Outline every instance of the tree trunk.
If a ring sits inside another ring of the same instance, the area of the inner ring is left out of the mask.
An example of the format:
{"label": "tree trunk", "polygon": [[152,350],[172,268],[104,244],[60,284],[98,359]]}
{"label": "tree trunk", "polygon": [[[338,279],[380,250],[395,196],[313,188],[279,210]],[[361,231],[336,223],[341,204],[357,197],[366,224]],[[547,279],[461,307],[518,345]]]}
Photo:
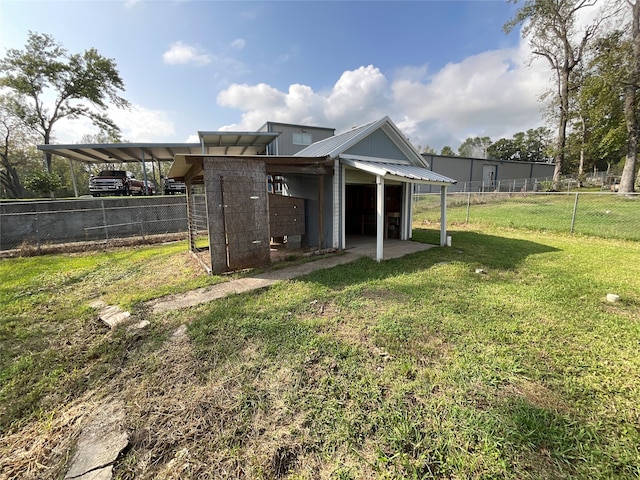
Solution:
{"label": "tree trunk", "polygon": [[[52,155],[51,153],[47,151],[43,151],[43,160],[47,173],[51,173]],[[50,144],[50,130],[45,130],[43,137],[44,141],[45,146],[46,145]]]}
{"label": "tree trunk", "polygon": [[560,189],[560,177],[564,166],[566,142],[566,135],[569,116],[569,81],[570,69],[566,64],[561,72],[559,89],[560,103],[560,113],[557,144],[557,151],[555,157],[555,166],[553,178],[554,189]]}
{"label": "tree trunk", "polygon": [[581,141],[579,161],[578,172],[578,186],[581,188],[583,185],[584,174],[585,152],[585,147],[587,139],[587,133],[586,122],[584,116],[581,116],[582,141]]}
{"label": "tree trunk", "polygon": [[637,160],[638,146],[638,138],[640,133],[640,129],[638,123],[638,115],[636,111],[638,85],[640,81],[640,1],[637,1],[631,5],[633,14],[632,21],[633,64],[632,68],[631,77],[625,89],[625,118],[628,135],[626,159],[618,191],[621,193],[629,193],[634,192],[635,174]]}

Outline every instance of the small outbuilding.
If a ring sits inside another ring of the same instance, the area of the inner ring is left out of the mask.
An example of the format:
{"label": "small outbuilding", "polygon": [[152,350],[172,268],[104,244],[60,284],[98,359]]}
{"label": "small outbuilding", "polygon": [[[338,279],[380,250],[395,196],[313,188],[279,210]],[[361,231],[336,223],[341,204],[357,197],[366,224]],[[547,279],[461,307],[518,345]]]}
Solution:
{"label": "small outbuilding", "polygon": [[[376,243],[376,260],[384,260],[384,239],[410,240],[412,233],[412,194],[416,183],[440,188],[441,198],[441,220],[440,245],[446,245],[446,191],[456,180],[429,170],[427,163],[388,117],[379,120],[313,143],[292,155],[261,155],[247,151],[243,154],[177,154],[167,176],[184,180],[187,186],[190,244],[192,251],[208,251],[209,261],[202,262],[214,273],[262,265],[269,262],[271,237],[301,238],[302,243],[320,248],[348,249],[350,236],[369,237]],[[211,136],[220,135],[220,141],[224,140],[224,132],[200,132],[203,145],[212,145]],[[269,182],[276,178],[281,182],[280,195],[271,194]],[[200,245],[198,232],[207,231],[208,245]]]}

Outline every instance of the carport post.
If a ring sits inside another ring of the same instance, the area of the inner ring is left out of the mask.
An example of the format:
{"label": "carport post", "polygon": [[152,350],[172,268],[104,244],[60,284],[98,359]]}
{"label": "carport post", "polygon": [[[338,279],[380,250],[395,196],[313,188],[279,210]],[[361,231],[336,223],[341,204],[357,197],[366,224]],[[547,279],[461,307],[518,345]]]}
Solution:
{"label": "carport post", "polygon": [[76,179],[72,161],[70,157],[69,160],[69,164],[72,181],[74,190],[75,197],[77,198],[79,197],[78,192]]}
{"label": "carport post", "polygon": [[376,241],[376,261],[379,262],[383,259],[384,220],[384,180],[379,174],[376,177],[377,192],[376,197],[377,203],[376,215],[377,213],[376,224],[377,228]]}
{"label": "carport post", "polygon": [[141,149],[141,155],[143,174],[143,178],[145,187],[144,190],[144,195],[148,195],[148,190],[147,175],[145,158],[144,149]]}
{"label": "carport post", "polygon": [[446,217],[446,203],[447,187],[443,184],[441,187],[441,223],[440,242],[440,246],[445,246],[447,243]]}

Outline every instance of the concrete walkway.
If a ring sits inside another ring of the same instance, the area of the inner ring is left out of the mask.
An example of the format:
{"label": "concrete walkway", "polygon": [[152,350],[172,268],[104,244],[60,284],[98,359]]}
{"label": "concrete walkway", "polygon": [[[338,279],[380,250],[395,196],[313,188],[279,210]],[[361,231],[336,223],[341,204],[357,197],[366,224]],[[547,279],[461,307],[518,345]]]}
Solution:
{"label": "concrete walkway", "polygon": [[[152,313],[156,313],[187,308],[205,303],[234,294],[238,294],[270,286],[279,281],[283,281],[306,275],[320,269],[326,269],[352,262],[364,256],[375,258],[376,242],[367,237],[347,238],[347,250],[343,253],[330,256],[298,265],[287,267],[240,279],[233,280],[208,287],[198,289],[153,300],[147,303]],[[398,258],[408,254],[429,249],[432,245],[409,241],[385,240],[384,245],[384,259]]]}

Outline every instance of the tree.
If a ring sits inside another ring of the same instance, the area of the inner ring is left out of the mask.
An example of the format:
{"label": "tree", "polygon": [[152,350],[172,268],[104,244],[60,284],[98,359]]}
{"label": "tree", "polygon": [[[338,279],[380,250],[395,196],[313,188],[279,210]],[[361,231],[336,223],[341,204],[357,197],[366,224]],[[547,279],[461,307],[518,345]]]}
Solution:
{"label": "tree", "polygon": [[421,154],[436,154],[436,150],[432,147],[429,145],[427,145],[423,147],[419,145],[419,149],[418,149]]}
{"label": "tree", "polygon": [[556,99],[558,103],[557,128],[558,133],[555,157],[554,183],[558,183],[564,166],[567,129],[570,118],[570,100],[576,85],[574,81],[575,71],[581,63],[588,45],[595,34],[602,19],[601,15],[595,22],[579,33],[576,20],[578,12],[585,8],[594,6],[598,0],[509,0],[513,3],[524,3],[512,20],[503,27],[508,34],[518,25],[523,24],[522,33],[523,37],[528,37],[534,57],[541,57],[547,60],[556,78]]}
{"label": "tree", "polygon": [[33,163],[35,140],[32,133],[19,119],[12,115],[8,106],[11,101],[10,97],[3,94],[0,98],[0,196],[8,198],[19,198],[24,196],[25,191],[20,179],[21,174],[29,170]]}
{"label": "tree", "polygon": [[613,31],[604,37],[597,39],[591,53],[591,58],[581,75],[580,88],[574,99],[573,114],[573,133],[568,136],[569,155],[578,159],[578,177],[580,178],[588,168],[595,167],[604,169],[613,164],[617,164],[624,155],[626,136],[624,113],[624,87],[620,80],[620,72],[625,70],[630,54],[630,45],[626,42],[622,31]]}
{"label": "tree", "polygon": [[[44,144],[50,144],[54,126],[58,121],[65,118],[72,119],[83,117],[90,119],[93,124],[104,130],[120,131],[118,127],[107,115],[106,111],[110,103],[119,108],[129,108],[129,103],[117,93],[124,90],[124,84],[119,74],[114,60],[103,57],[93,47],[80,54],[68,54],[66,50],[49,35],[29,32],[27,43],[24,50],[12,49],[7,50],[5,58],[0,60],[0,85],[9,89],[14,93],[13,113],[27,126],[40,135]],[[44,155],[46,171],[51,172],[51,154],[47,151]],[[55,97],[51,104],[46,100],[51,97]]]}
{"label": "tree", "polygon": [[451,147],[447,145],[443,147],[440,154],[446,156],[456,156],[456,154],[455,153]]}
{"label": "tree", "polygon": [[473,138],[469,137],[461,144],[458,150],[458,154],[463,157],[480,158],[487,158],[487,148],[493,143],[489,137],[477,137]]}
{"label": "tree", "polygon": [[547,162],[550,160],[549,152],[550,146],[550,133],[548,129],[544,127],[540,127],[536,129],[530,129],[526,132],[518,132],[514,134],[512,139],[500,139],[494,143],[487,147],[487,154],[489,158],[508,161]]}
{"label": "tree", "polygon": [[53,197],[53,192],[60,189],[62,186],[61,178],[55,173],[50,173],[43,170],[37,170],[26,176],[24,182],[27,189],[45,196],[48,192]]}
{"label": "tree", "polygon": [[625,1],[632,9],[631,30],[631,40],[633,52],[627,78],[625,82],[624,107],[625,121],[628,133],[627,148],[625,163],[618,191],[622,193],[629,193],[634,191],[634,186],[638,149],[638,143],[640,132],[640,128],[638,116],[638,97],[637,93],[640,86],[640,0],[633,2],[630,0]]}

